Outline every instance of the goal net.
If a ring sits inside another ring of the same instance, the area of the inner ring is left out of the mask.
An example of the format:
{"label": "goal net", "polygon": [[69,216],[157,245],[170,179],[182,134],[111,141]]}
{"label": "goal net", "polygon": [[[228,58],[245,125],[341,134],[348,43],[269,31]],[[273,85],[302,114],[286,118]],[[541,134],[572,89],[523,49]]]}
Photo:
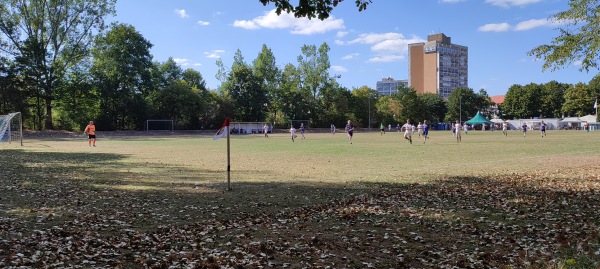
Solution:
{"label": "goal net", "polygon": [[173,120],[161,119],[157,119],[153,120],[146,120],[145,125],[145,130],[148,131],[173,131],[173,124],[174,126]]}
{"label": "goal net", "polygon": [[23,146],[23,140],[22,119],[20,111],[15,113],[11,113],[6,115],[0,115],[0,142],[6,142],[10,143],[15,142],[19,142]]}

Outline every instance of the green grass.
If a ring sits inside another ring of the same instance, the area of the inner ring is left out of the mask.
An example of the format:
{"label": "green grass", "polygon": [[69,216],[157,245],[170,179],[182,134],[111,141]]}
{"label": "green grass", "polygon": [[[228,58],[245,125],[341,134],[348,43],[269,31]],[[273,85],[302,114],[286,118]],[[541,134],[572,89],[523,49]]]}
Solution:
{"label": "green grass", "polygon": [[[396,132],[384,134],[358,131],[351,145],[344,134],[307,133],[306,139],[293,142],[287,134],[231,136],[231,191],[227,191],[226,139],[213,141],[211,136],[113,137],[98,135],[97,147],[90,148],[84,138],[26,139],[23,147],[13,144],[0,144],[0,239],[0,266],[18,266],[16,252],[31,257],[37,249],[43,252],[49,247],[33,244],[14,243],[40,231],[51,234],[61,231],[50,239],[60,241],[67,233],[76,238],[94,237],[118,244],[125,236],[131,246],[120,251],[120,256],[104,261],[92,259],[103,266],[173,265],[170,256],[135,238],[151,234],[185,238],[178,229],[188,229],[213,236],[203,247],[232,253],[239,250],[261,264],[271,261],[281,265],[290,263],[291,268],[327,266],[357,268],[369,263],[376,267],[427,267],[437,265],[513,268],[586,268],[577,264],[598,265],[600,221],[596,215],[600,198],[599,147],[600,132],[550,131],[544,139],[535,131],[523,137],[521,132],[511,131],[506,138],[499,132],[470,131],[458,144],[450,132],[432,131],[425,145],[415,132],[412,146]],[[243,264],[253,267],[251,262],[228,262],[206,256],[210,253],[191,246],[190,240],[175,240],[168,245],[188,251],[185,257],[209,265]],[[67,264],[83,264],[83,259],[75,255],[67,259]],[[42,261],[22,261],[21,265],[48,266]],[[203,241],[206,236],[193,239]]]}

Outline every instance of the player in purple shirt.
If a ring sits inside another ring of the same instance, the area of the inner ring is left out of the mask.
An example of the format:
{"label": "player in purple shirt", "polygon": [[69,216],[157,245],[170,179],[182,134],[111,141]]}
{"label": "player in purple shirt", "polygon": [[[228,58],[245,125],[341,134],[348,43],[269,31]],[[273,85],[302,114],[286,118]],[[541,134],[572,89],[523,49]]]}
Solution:
{"label": "player in purple shirt", "polygon": [[424,145],[425,143],[428,138],[428,129],[429,131],[428,121],[426,120],[425,119],[422,125],[422,129],[423,141]]}

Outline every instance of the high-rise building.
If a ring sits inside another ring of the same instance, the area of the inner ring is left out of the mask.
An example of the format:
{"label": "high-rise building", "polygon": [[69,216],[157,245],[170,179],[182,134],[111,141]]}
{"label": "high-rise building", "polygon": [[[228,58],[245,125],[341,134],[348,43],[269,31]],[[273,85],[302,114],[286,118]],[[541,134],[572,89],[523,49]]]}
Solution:
{"label": "high-rise building", "polygon": [[450,95],[455,88],[461,87],[468,88],[468,47],[451,43],[451,38],[440,33],[428,36],[428,41],[424,43],[416,43],[408,45],[409,57],[409,86],[413,88],[418,93],[437,93],[445,99]]}
{"label": "high-rise building", "polygon": [[389,96],[398,92],[398,87],[401,85],[405,86],[403,87],[408,87],[408,80],[395,80],[391,77],[386,77],[388,78],[384,78],[380,81],[377,81],[376,88],[378,92],[379,95],[385,95]]}

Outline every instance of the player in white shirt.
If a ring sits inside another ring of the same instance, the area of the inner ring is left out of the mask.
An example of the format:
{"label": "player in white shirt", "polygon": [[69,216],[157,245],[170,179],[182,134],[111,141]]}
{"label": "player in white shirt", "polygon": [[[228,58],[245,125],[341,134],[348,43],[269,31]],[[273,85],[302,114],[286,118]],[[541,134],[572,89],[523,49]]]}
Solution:
{"label": "player in white shirt", "polygon": [[263,127],[263,132],[265,137],[268,137],[268,131],[269,129],[267,124],[266,123]]}
{"label": "player in white shirt", "polygon": [[417,124],[418,134],[420,138],[423,133],[423,123],[422,125],[420,121],[418,125]]}
{"label": "player in white shirt", "polygon": [[504,135],[507,136],[508,123],[507,122],[503,122],[502,125],[502,130]]}
{"label": "player in white shirt", "polygon": [[413,125],[410,124],[410,120],[408,118],[406,124],[403,125],[402,128],[405,132],[404,133],[404,139],[408,140],[410,143],[411,145],[412,143],[412,139]]}
{"label": "player in white shirt", "polygon": [[296,141],[294,140],[296,137],[296,130],[293,125],[292,125],[290,129],[290,132],[293,143],[294,142]]}
{"label": "player in white shirt", "polygon": [[457,142],[461,142],[461,131],[462,127],[460,122],[457,120],[455,124],[455,130],[456,134],[455,134]]}

